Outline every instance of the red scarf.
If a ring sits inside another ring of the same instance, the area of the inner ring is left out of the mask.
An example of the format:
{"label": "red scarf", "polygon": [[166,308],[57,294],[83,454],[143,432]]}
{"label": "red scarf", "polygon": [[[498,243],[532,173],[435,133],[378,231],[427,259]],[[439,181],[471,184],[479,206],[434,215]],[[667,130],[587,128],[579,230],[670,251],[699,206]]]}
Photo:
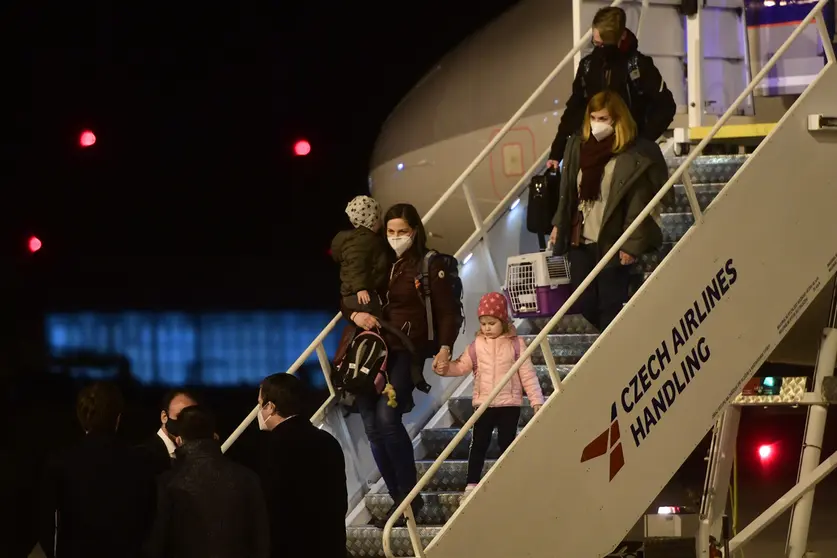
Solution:
{"label": "red scarf", "polygon": [[613,145],[616,134],[612,134],[600,142],[591,135],[588,140],[581,145],[580,154],[581,183],[579,190],[579,200],[584,201],[598,201],[601,196],[601,184],[605,166],[613,156]]}

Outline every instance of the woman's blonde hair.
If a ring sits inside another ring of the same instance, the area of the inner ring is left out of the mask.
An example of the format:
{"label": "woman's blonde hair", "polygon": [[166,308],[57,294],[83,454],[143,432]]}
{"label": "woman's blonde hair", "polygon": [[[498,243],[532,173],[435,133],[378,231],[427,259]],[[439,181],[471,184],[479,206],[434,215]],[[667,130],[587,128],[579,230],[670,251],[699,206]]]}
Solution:
{"label": "woman's blonde hair", "polygon": [[588,141],[591,134],[591,114],[606,109],[613,120],[614,136],[613,153],[621,153],[633,142],[637,135],[637,126],[627,106],[618,93],[611,91],[602,91],[591,98],[586,109],[583,125],[583,141]]}

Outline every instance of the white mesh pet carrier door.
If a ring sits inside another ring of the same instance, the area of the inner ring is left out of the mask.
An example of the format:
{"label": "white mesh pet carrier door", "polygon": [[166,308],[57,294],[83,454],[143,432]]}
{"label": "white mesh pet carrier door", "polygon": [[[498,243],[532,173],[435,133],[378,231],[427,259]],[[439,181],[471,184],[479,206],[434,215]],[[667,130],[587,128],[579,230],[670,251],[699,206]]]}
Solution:
{"label": "white mesh pet carrier door", "polygon": [[562,256],[548,256],[546,259],[548,276],[551,281],[557,281],[561,283],[569,283],[571,277],[570,272],[570,267],[568,259]]}
{"label": "white mesh pet carrier door", "polygon": [[538,312],[538,304],[536,292],[536,282],[534,266],[532,262],[510,263],[507,273],[507,289],[514,313]]}

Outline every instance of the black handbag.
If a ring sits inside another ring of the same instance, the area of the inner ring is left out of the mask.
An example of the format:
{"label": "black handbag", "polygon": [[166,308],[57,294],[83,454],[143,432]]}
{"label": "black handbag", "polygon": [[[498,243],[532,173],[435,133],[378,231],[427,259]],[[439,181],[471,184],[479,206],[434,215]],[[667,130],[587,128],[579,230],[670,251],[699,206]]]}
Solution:
{"label": "black handbag", "polygon": [[529,186],[528,200],[526,220],[527,230],[535,234],[539,235],[539,239],[550,234],[553,228],[552,221],[558,206],[560,182],[560,173],[555,169],[547,169],[543,174],[532,177]]}

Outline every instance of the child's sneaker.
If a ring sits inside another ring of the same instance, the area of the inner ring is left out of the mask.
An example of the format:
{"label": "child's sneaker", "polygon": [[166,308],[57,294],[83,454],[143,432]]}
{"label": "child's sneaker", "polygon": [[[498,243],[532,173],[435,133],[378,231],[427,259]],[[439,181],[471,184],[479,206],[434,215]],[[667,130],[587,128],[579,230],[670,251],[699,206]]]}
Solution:
{"label": "child's sneaker", "polygon": [[460,501],[460,506],[464,504],[465,502],[473,492],[474,490],[477,486],[477,484],[468,484],[466,487],[462,497]]}

